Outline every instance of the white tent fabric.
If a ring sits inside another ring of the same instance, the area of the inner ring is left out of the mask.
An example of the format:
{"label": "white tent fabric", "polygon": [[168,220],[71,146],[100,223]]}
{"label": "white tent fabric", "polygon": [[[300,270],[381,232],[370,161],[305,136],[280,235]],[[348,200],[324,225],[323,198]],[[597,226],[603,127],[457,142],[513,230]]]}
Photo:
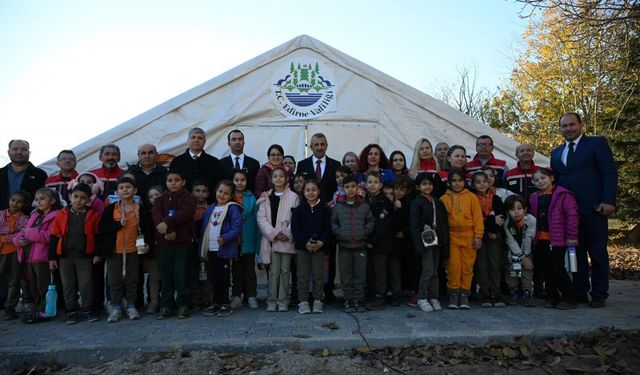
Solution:
{"label": "white tent fabric", "polygon": [[[79,172],[99,167],[98,153],[100,146],[107,143],[114,143],[120,146],[122,153],[121,167],[137,161],[137,146],[143,143],[155,143],[159,152],[177,155],[185,151],[189,128],[198,127],[204,129],[207,135],[206,152],[218,157],[228,154],[226,134],[237,127],[245,133],[245,153],[265,162],[267,147],[273,143],[281,144],[287,153],[300,160],[309,154],[305,141],[314,133],[321,132],[327,135],[329,145],[328,155],[339,160],[346,151],[360,152],[367,143],[379,143],[388,155],[395,149],[405,152],[409,164],[416,140],[421,137],[427,137],[434,145],[441,141],[465,146],[470,155],[475,155],[475,139],[484,133],[493,137],[496,157],[507,160],[509,165],[515,166],[514,154],[517,142],[438,100],[391,77],[307,35],[302,35],[246,62],[75,147]],[[320,62],[323,71],[334,80],[335,96],[333,106],[318,117],[298,119],[285,116],[274,102],[272,89],[282,71],[287,71],[292,64]],[[51,173],[57,168],[53,158],[40,166]],[[548,165],[548,158],[538,155],[536,161],[539,165]]]}

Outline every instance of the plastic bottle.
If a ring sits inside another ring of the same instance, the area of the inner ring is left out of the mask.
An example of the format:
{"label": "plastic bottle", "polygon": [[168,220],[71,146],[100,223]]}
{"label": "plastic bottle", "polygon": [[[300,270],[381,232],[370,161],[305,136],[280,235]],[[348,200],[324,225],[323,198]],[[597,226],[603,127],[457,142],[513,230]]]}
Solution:
{"label": "plastic bottle", "polygon": [[578,271],[576,251],[576,250],[577,249],[573,246],[567,248],[569,272],[574,273]]}
{"label": "plastic bottle", "polygon": [[48,290],[45,299],[46,303],[45,308],[45,317],[50,318],[57,316],[57,294],[56,285],[48,285]]}

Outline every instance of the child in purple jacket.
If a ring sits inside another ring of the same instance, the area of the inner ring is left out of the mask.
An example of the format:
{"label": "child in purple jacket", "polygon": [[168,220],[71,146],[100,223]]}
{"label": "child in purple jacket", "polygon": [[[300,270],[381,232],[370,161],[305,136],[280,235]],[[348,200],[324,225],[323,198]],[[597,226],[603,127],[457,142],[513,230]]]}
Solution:
{"label": "child in purple jacket", "polygon": [[220,317],[229,316],[232,312],[229,296],[231,260],[239,257],[239,239],[242,232],[242,206],[231,200],[235,193],[235,186],[230,180],[223,180],[218,184],[215,195],[216,200],[205,212],[201,225],[200,256],[207,261],[208,278],[212,283],[212,306],[205,311],[204,316],[212,316],[216,315]]}
{"label": "child in purple jacket", "polygon": [[547,308],[571,309],[576,307],[575,294],[565,266],[565,258],[567,247],[578,245],[578,228],[579,218],[576,201],[572,192],[562,187],[555,185],[554,176],[550,169],[541,168],[533,174],[533,181],[539,191],[530,196],[531,214],[536,217],[537,223],[534,254],[534,269],[538,268],[543,270],[544,274],[545,287],[548,298]]}

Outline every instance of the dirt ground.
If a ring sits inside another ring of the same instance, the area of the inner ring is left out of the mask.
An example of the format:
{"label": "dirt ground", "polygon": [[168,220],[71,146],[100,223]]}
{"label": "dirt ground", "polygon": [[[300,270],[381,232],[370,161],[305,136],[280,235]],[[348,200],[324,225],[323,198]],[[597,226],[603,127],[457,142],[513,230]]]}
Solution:
{"label": "dirt ground", "polygon": [[520,337],[511,342],[494,343],[482,346],[450,345],[392,348],[373,350],[363,347],[340,353],[331,353],[328,349],[309,352],[282,351],[266,354],[219,353],[206,351],[141,354],[102,364],[84,366],[80,365],[64,366],[56,363],[37,365],[11,370],[11,374],[17,375],[56,374],[178,374],[182,375],[199,374],[350,374],[370,375],[379,373],[416,374],[591,374],[629,374],[640,373],[640,332],[604,328],[575,338],[564,337],[552,339],[533,341],[526,337]]}
{"label": "dirt ground", "polygon": [[[333,353],[327,349],[309,352],[282,351],[266,354],[219,353],[207,351],[140,354],[97,365],[73,365],[67,366],[56,363],[32,365],[8,370],[10,374],[19,375],[54,374],[172,374],[188,375],[195,374],[361,374],[366,375],[391,373],[400,374],[633,374],[640,374],[640,332],[603,328],[577,337],[564,337],[534,341],[527,337],[517,337],[511,342],[496,342],[481,346],[455,345],[438,345],[370,350],[367,346],[343,352]],[[636,247],[616,247],[610,248],[611,277],[617,279],[640,280],[640,250]]]}

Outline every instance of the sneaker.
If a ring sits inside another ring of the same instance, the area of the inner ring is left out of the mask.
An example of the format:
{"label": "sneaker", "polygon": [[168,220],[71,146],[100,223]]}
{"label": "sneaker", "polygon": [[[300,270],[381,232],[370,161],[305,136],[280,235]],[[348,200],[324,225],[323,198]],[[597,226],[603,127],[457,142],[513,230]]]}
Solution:
{"label": "sneaker", "polygon": [[141,317],[140,316],[135,306],[128,306],[126,310],[127,315],[130,320],[137,320]]}
{"label": "sneaker", "polygon": [[230,305],[232,309],[237,309],[241,307],[242,307],[242,298],[238,296],[233,296],[235,297],[232,297]]}
{"label": "sneaker", "polygon": [[528,307],[535,307],[535,305],[532,300],[531,297],[531,295],[529,291],[525,291],[522,296],[521,302],[523,306]]}
{"label": "sneaker", "polygon": [[323,313],[323,302],[319,300],[315,300],[313,304],[313,313]]}
{"label": "sneaker", "polygon": [[367,308],[365,303],[364,300],[360,300],[362,301],[357,301],[355,302],[356,310],[357,313],[363,313],[367,311]]}
{"label": "sneaker", "polygon": [[266,311],[269,312],[276,312],[277,310],[277,304],[273,302],[268,302],[267,305]]}
{"label": "sneaker", "polygon": [[249,297],[248,300],[248,305],[250,309],[257,309],[258,307],[258,301],[256,297]]}
{"label": "sneaker", "polygon": [[212,305],[204,309],[203,314],[205,316],[213,316],[217,315],[218,311],[220,310],[221,306],[217,304],[212,304]]}
{"label": "sneaker", "polygon": [[487,296],[482,296],[481,299],[481,307],[488,308],[490,308],[494,306],[492,298],[491,298]]}
{"label": "sneaker", "polygon": [[519,296],[517,292],[516,291],[512,291],[510,297],[507,302],[510,305],[517,305],[519,302]]}
{"label": "sneaker", "polygon": [[451,309],[459,309],[459,295],[456,293],[451,293],[450,295],[448,308]]}
{"label": "sneaker", "polygon": [[357,311],[356,306],[357,305],[353,302],[355,301],[349,301],[347,300],[344,305],[344,312],[349,313],[353,313]]}
{"label": "sneaker", "polygon": [[565,301],[560,301],[556,306],[557,309],[562,310],[568,310],[576,308],[576,304],[571,302]]}
{"label": "sneaker", "polygon": [[86,312],[86,318],[88,322],[95,322],[99,320],[98,316],[95,312],[91,310],[91,311]]}
{"label": "sneaker", "polygon": [[589,304],[591,308],[602,308],[606,306],[606,299],[602,297],[592,297],[592,298]]}
{"label": "sneaker", "polygon": [[309,314],[311,313],[311,309],[308,302],[306,301],[302,301],[304,302],[300,302],[298,306],[298,312],[301,314]]}
{"label": "sneaker", "polygon": [[171,310],[170,309],[165,307],[161,307],[157,315],[157,319],[159,320],[163,320],[169,318],[171,314]]}
{"label": "sneaker", "polygon": [[470,309],[471,307],[468,300],[468,295],[464,293],[462,293],[460,294],[459,303],[459,308],[462,309]]}
{"label": "sneaker", "polygon": [[442,309],[442,307],[439,301],[439,300],[434,298],[429,300],[430,305],[433,307],[434,311],[441,311]]}
{"label": "sneaker", "polygon": [[366,305],[367,309],[375,311],[375,310],[379,310],[384,307],[386,303],[385,299],[381,296],[380,295],[376,295],[375,299],[371,302]]}
{"label": "sneaker", "polygon": [[189,317],[189,310],[187,306],[180,306],[178,309],[177,319],[185,319]]}
{"label": "sneaker", "polygon": [[418,307],[418,299],[417,295],[413,295],[410,299],[408,303],[408,306],[413,307]]}
{"label": "sneaker", "polygon": [[233,311],[232,307],[230,305],[224,304],[226,305],[222,305],[218,311],[217,314],[218,317],[225,317],[231,315]]}
{"label": "sneaker", "polygon": [[288,304],[284,303],[281,303],[277,304],[277,312],[285,312],[289,311],[289,309]]}
{"label": "sneaker", "polygon": [[107,323],[114,323],[120,321],[122,314],[121,310],[118,306],[117,308],[112,308],[107,320]]}
{"label": "sneaker", "polygon": [[5,316],[4,320],[12,320],[17,319],[17,315],[16,311],[14,307],[6,307],[5,310]]}
{"label": "sneaker", "polygon": [[75,324],[79,322],[79,317],[77,312],[69,312],[66,317],[65,324],[68,325]]}
{"label": "sneaker", "polygon": [[549,300],[544,304],[544,308],[555,309],[557,307],[558,303],[558,302],[550,300]]}
{"label": "sneaker", "polygon": [[433,312],[435,311],[433,307],[428,301],[427,299],[418,299],[417,304],[421,311],[426,312]]}
{"label": "sneaker", "polygon": [[498,308],[502,308],[506,307],[506,304],[503,298],[501,296],[499,297],[492,297],[493,305],[494,307]]}

